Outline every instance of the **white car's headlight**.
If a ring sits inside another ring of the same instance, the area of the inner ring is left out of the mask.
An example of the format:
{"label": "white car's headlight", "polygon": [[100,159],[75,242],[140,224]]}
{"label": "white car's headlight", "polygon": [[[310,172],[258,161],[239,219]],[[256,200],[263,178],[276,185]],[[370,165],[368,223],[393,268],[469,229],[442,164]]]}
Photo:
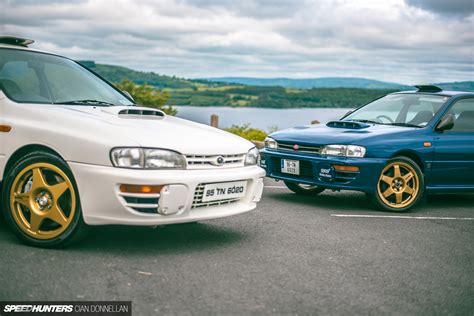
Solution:
{"label": "white car's headlight", "polygon": [[364,157],[366,152],[366,148],[361,146],[351,145],[327,145],[322,148],[321,153],[323,155],[333,156],[356,157],[360,158]]}
{"label": "white car's headlight", "polygon": [[245,161],[245,165],[256,165],[258,161],[259,154],[259,150],[255,147],[251,149],[247,153]]}
{"label": "white car's headlight", "polygon": [[111,152],[111,158],[112,164],[116,167],[139,169],[186,169],[186,160],[184,156],[177,152],[162,149],[144,148],[114,148]]}
{"label": "white car's headlight", "polygon": [[269,137],[267,137],[264,142],[265,143],[265,147],[268,148],[273,149],[277,149],[278,147],[278,143],[273,139]]}

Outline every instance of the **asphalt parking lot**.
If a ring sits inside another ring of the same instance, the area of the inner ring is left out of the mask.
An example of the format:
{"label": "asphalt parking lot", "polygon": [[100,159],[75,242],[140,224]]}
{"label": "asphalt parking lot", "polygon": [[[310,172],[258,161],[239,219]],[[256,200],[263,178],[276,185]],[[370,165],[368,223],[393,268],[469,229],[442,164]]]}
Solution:
{"label": "asphalt parking lot", "polygon": [[374,211],[363,194],[350,192],[326,192],[316,197],[298,197],[275,182],[268,180],[263,199],[256,211],[234,217],[188,225],[169,226],[155,229],[130,227],[103,227],[94,229],[88,240],[64,250],[35,249],[20,244],[2,222],[0,226],[0,300],[132,300],[134,314],[274,314],[379,314],[420,315],[447,314],[474,315],[474,195],[433,196],[424,206],[409,214],[391,214]]}

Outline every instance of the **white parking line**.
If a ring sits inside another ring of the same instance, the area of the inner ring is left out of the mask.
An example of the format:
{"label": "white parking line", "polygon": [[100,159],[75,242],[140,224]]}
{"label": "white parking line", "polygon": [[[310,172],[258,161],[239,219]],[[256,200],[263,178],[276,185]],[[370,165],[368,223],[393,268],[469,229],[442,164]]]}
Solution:
{"label": "white parking line", "polygon": [[358,218],[379,218],[400,219],[408,219],[429,220],[466,220],[470,221],[474,220],[474,218],[468,217],[443,217],[421,216],[412,216],[390,215],[372,215],[362,214],[358,215],[354,214],[331,214],[332,217]]}
{"label": "white parking line", "polygon": [[282,189],[286,189],[286,187],[282,186],[264,186],[264,188],[275,188]]}

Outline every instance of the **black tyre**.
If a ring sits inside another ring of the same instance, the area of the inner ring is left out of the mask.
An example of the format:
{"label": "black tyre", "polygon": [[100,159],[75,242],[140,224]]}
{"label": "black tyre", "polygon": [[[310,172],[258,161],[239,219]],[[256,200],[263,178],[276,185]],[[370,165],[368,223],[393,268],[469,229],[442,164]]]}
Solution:
{"label": "black tyre", "polygon": [[6,176],[2,192],[2,198],[5,218],[10,227],[20,240],[30,245],[48,248],[66,246],[85,237],[89,229],[83,220],[79,196],[74,178],[66,162],[54,155],[43,152],[34,152],[25,156],[10,170]]}
{"label": "black tyre", "polygon": [[313,196],[318,194],[324,191],[326,189],[325,188],[317,186],[298,183],[292,182],[284,181],[285,185],[293,192],[299,195]]}
{"label": "black tyre", "polygon": [[419,166],[412,160],[406,157],[395,157],[389,161],[382,170],[373,193],[368,195],[376,207],[384,211],[395,212],[407,212],[419,204],[424,199],[425,185],[424,176]]}

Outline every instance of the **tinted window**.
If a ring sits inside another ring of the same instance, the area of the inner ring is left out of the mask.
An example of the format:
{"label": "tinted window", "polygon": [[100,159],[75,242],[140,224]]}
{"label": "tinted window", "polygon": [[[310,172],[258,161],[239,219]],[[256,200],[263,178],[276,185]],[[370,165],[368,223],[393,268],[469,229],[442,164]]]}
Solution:
{"label": "tinted window", "polygon": [[20,102],[59,104],[83,100],[95,100],[116,105],[132,105],[130,101],[107,83],[95,75],[69,59],[48,54],[12,49],[0,49],[0,87],[8,97],[15,101]]}
{"label": "tinted window", "polygon": [[474,132],[474,99],[465,99],[457,102],[451,107],[448,113],[454,115],[455,119],[454,127],[450,130],[445,132]]}

